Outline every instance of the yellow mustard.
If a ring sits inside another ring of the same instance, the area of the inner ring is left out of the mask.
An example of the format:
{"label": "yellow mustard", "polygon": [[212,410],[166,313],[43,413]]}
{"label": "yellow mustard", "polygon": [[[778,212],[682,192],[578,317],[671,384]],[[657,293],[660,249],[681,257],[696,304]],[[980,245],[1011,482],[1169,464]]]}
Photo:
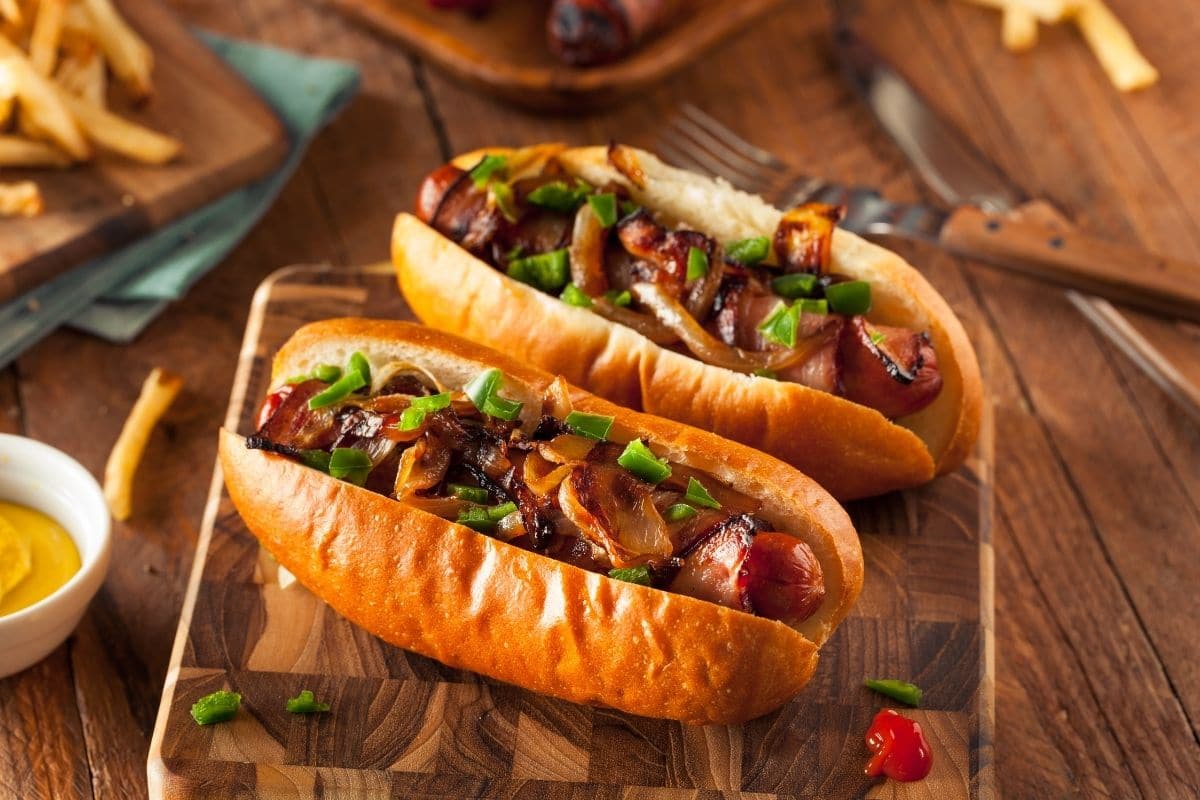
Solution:
{"label": "yellow mustard", "polygon": [[38,511],[8,502],[0,502],[0,616],[10,614],[32,605],[50,594],[63,585],[80,569],[80,558],[76,545],[65,529],[52,518]]}

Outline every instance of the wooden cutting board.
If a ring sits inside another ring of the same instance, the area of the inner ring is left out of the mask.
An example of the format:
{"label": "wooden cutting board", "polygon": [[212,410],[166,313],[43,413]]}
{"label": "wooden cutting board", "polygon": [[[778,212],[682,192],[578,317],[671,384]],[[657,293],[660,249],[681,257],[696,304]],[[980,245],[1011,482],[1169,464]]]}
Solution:
{"label": "wooden cutting board", "polygon": [[40,169],[4,169],[0,180],[34,179],[44,192],[46,211],[41,217],[0,219],[0,302],[6,301],[93,257],[105,253],[274,170],[284,159],[288,145],[284,128],[260,96],[196,37],[159,0],[116,0],[121,13],[152,47],[156,61],[154,74],[155,96],[141,108],[132,108],[117,86],[110,91],[110,104],[117,113],[182,140],[185,149],[178,160],[166,166],[146,166],[97,149],[92,162],[63,171]]}
{"label": "wooden cutting board", "polygon": [[[862,537],[867,565],[866,586],[855,610],[824,648],[816,675],[804,692],[780,711],[738,727],[690,727],[547,698],[398,650],[350,624],[297,584],[281,589],[275,564],[243,525],[215,475],[147,766],[152,798],[576,798],[671,800],[888,797],[992,798],[993,662],[992,650],[991,427],[989,420],[975,456],[958,472],[921,489],[854,504],[851,511]],[[225,425],[246,434],[270,380],[270,358],[286,338],[303,323],[333,316],[413,318],[395,288],[390,265],[347,270],[298,266],[275,273],[255,295]],[[925,707],[908,713],[920,721],[935,753],[931,777],[913,784],[880,783],[864,777],[864,732],[880,706],[895,705],[860,687],[865,676],[905,678],[924,687]],[[196,699],[223,687],[243,694],[243,710],[232,722],[200,728],[188,714]],[[333,705],[331,714],[310,717],[287,714],[283,702],[306,687]]]}
{"label": "wooden cutting board", "polygon": [[389,36],[420,57],[429,60],[459,80],[514,103],[536,109],[570,111],[600,107],[629,96],[665,78],[783,4],[783,0],[706,0],[639,45],[629,56],[612,64],[578,69],[564,65],[548,49],[545,30],[550,0],[524,0],[500,3],[483,18],[431,7],[428,0],[328,0],[333,6]]}

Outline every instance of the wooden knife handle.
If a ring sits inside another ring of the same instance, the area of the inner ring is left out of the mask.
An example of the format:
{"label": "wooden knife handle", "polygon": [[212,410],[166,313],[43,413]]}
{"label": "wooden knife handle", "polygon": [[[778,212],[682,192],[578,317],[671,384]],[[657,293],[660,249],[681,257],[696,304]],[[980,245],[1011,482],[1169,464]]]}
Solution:
{"label": "wooden knife handle", "polygon": [[1200,265],[1155,255],[1139,249],[1092,238],[1072,229],[1055,229],[1035,223],[989,213],[974,207],[961,207],[952,213],[942,228],[939,241],[948,250],[956,254],[1106,297],[1118,303],[1138,306],[1162,314],[1200,321]]}

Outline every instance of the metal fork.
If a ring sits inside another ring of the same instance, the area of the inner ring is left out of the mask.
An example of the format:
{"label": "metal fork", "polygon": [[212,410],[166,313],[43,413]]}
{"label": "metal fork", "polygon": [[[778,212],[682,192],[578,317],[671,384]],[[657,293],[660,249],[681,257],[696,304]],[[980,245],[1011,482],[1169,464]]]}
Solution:
{"label": "metal fork", "polygon": [[[902,224],[908,230],[926,230],[935,235],[942,218],[935,212],[912,206],[901,206],[903,218],[881,214],[879,210],[892,204],[882,199],[875,190],[865,187],[849,187],[817,177],[807,176],[771,153],[748,142],[697,107],[686,103],[677,114],[668,119],[652,149],[679,166],[721,177],[738,188],[758,195],[782,209],[812,201],[846,205],[851,210],[841,224],[848,229],[866,235],[887,235]],[[1184,375],[1108,301],[1069,290],[1066,294],[1073,306],[1103,335],[1195,420],[1200,423],[1200,389]]]}
{"label": "metal fork", "polygon": [[819,202],[845,206],[849,210],[841,223],[846,229],[866,235],[887,235],[900,228],[934,238],[943,220],[939,212],[921,207],[895,204],[882,198],[877,191],[869,187],[844,185],[819,177],[809,176],[765,150],[745,141],[712,117],[691,104],[684,104],[678,113],[669,119],[653,149],[679,166],[694,169],[723,178],[736,187],[759,196],[780,207],[787,208],[807,202]]}

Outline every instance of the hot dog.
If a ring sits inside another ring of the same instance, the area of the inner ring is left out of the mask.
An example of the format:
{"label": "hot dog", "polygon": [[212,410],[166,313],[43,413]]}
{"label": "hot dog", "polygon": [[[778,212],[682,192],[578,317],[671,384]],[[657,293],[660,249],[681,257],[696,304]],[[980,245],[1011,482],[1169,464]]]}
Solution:
{"label": "hot dog", "polygon": [[668,166],[650,154],[623,146],[579,148],[540,144],[523,150],[468,153],[433,172],[420,189],[415,216],[398,215],[391,250],[402,292],[421,320],[517,355],[616,402],[702,427],[778,456],[820,482],[840,500],[918,485],[961,465],[978,434],[983,390],[976,357],[958,319],[928,282],[897,255],[835,227],[843,209],[813,204],[783,212],[722,182]]}
{"label": "hot dog", "polygon": [[418,325],[361,320],[334,320],[304,327],[277,353],[270,390],[249,437],[221,432],[220,461],[231,499],[254,535],[297,579],[342,614],[387,641],[446,663],[573,701],[695,723],[733,723],[761,715],[785,702],[807,682],[816,666],[818,649],[849,610],[862,585],[862,554],[846,512],[814,482],[775,459],[687,426],[617,407],[496,352]]}
{"label": "hot dog", "polygon": [[684,6],[684,0],[555,0],[547,19],[547,34],[551,51],[564,62],[573,66],[593,66],[618,60],[629,52],[647,35],[664,24]]}

